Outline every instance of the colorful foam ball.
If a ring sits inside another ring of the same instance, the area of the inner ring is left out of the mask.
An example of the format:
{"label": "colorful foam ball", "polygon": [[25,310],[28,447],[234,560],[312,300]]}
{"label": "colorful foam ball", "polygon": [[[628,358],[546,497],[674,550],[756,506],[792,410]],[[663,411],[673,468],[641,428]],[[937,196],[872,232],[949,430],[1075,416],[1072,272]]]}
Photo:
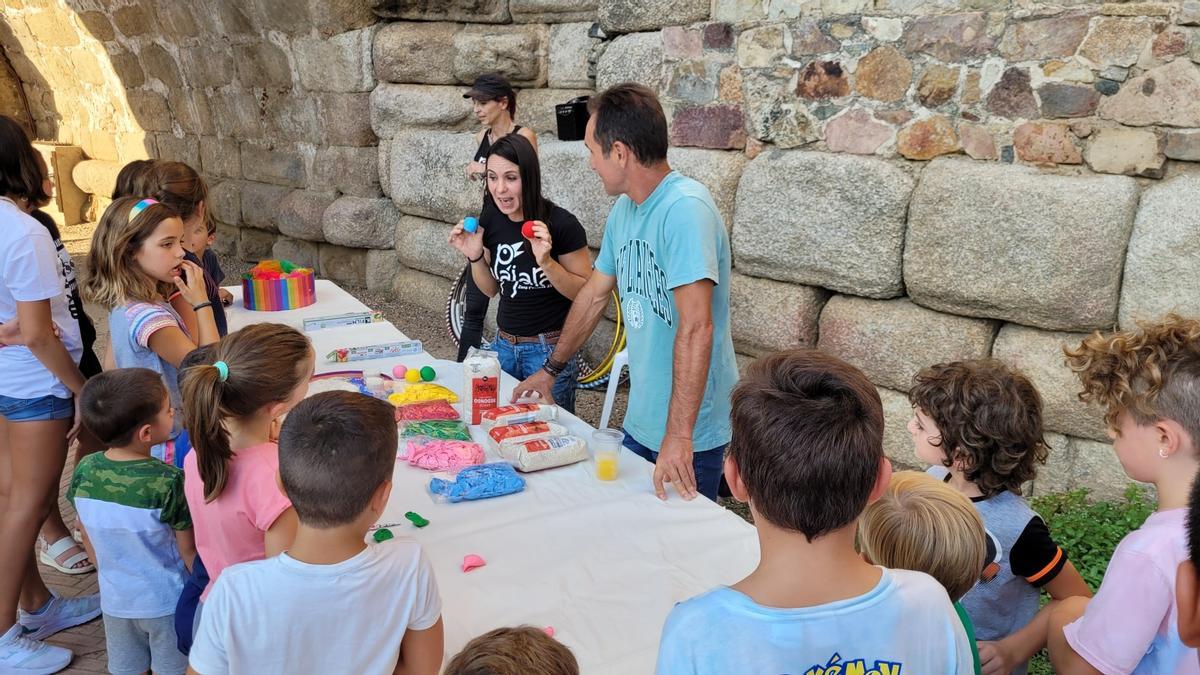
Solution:
{"label": "colorful foam ball", "polygon": [[407,366],[401,364],[394,367],[392,371],[393,376],[397,379],[404,379],[408,370]]}
{"label": "colorful foam ball", "polygon": [[404,377],[407,382],[411,383],[415,383],[420,382],[421,378],[421,373],[416,368],[407,370]]}
{"label": "colorful foam ball", "polygon": [[419,371],[421,379],[427,382],[433,381],[436,377],[436,371],[430,366],[424,366]]}
{"label": "colorful foam ball", "polygon": [[525,221],[522,227],[521,232],[523,237],[527,239],[531,239],[535,238],[534,227],[533,221]]}

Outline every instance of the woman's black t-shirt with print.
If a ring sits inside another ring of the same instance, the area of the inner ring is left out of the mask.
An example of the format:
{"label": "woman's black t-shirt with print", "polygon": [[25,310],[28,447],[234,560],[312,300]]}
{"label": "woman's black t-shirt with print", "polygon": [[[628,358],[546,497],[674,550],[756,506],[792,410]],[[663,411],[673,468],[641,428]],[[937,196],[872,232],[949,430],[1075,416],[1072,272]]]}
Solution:
{"label": "woman's black t-shirt with print", "polygon": [[[529,242],[521,234],[522,222],[514,222],[497,209],[491,199],[486,199],[480,218],[480,224],[484,230],[483,240],[491,261],[491,273],[499,283],[497,323],[502,331],[518,336],[529,337],[562,329],[572,301],[558,292],[537,264]],[[576,217],[558,206],[553,206],[546,221],[552,241],[551,258],[557,260],[561,256],[587,247],[586,233]]]}

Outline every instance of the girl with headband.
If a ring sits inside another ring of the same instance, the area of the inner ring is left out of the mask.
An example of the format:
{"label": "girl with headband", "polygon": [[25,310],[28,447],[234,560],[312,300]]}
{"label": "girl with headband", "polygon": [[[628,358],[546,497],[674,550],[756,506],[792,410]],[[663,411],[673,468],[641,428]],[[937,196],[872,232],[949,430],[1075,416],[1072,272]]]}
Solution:
{"label": "girl with headband", "polygon": [[194,449],[184,459],[184,489],[194,526],[196,548],[210,576],[192,625],[198,626],[204,602],[219,576],[228,566],[273,556],[290,547],[298,520],[289,500],[278,485],[278,448],[272,430],[278,420],[305,397],[315,364],[315,356],[307,336],[283,324],[253,324],[228,335],[214,346],[215,363],[186,368],[183,379],[185,422]]}
{"label": "girl with headband", "polygon": [[45,173],[24,130],[14,119],[0,115],[0,321],[19,320],[23,344],[0,348],[0,509],[0,672],[54,673],[67,666],[73,656],[68,649],[43,643],[41,639],[99,616],[100,604],[96,595],[68,599],[53,595],[46,587],[34,562],[33,545],[56,497],[69,442],[78,430],[78,397],[85,380],[77,365],[83,351],[78,322],[70,315],[57,253],[48,231],[28,214],[49,198]]}
{"label": "girl with headband", "polygon": [[[216,342],[219,337],[211,303],[208,299],[204,276],[200,267],[184,259],[184,224],[174,209],[153,199],[126,197],[114,201],[105,212],[94,234],[88,258],[89,275],[84,282],[85,295],[108,310],[111,351],[116,367],[145,367],[160,373],[170,394],[172,406],[177,412],[183,410],[176,369],[183,358],[198,346]],[[167,300],[177,290],[195,313],[197,328],[195,336],[188,332],[183,321]],[[154,456],[170,463],[173,459],[173,442],[154,447]],[[172,439],[179,434],[178,421]]]}

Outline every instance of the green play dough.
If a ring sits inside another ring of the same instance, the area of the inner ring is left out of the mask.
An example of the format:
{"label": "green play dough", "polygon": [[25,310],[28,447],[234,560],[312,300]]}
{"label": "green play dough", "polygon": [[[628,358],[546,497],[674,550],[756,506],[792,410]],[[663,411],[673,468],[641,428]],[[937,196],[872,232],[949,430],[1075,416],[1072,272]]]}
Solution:
{"label": "green play dough", "polygon": [[434,369],[430,366],[425,366],[421,368],[420,373],[421,378],[425,381],[432,381],[436,378],[436,373]]}
{"label": "green play dough", "polygon": [[376,530],[373,536],[374,540],[378,543],[392,539],[394,535],[388,528],[381,528]]}

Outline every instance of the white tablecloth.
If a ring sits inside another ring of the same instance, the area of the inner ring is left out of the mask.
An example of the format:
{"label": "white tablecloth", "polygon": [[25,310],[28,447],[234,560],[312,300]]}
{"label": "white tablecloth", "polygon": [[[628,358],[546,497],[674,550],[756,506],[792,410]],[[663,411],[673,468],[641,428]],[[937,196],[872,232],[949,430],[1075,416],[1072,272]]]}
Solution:
{"label": "white tablecloth", "polygon": [[[755,530],[737,516],[702,497],[688,503],[673,495],[666,503],[655,498],[650,479],[652,465],[625,450],[617,482],[595,480],[591,461],[526,475],[527,487],[523,493],[484,501],[453,504],[436,504],[427,489],[431,473],[397,463],[392,495],[381,523],[402,523],[390,530],[421,542],[436,571],[442,596],[447,659],[470,639],[495,627],[523,624],[554,627],[557,638],[572,649],[584,673],[640,674],[653,672],[662,623],[674,604],[718,585],[734,583],[753,570],[759,558]],[[433,366],[438,374],[437,382],[462,393],[462,365],[433,359],[428,354],[343,364],[326,363],[323,356],[333,348],[406,339],[390,322],[310,332],[317,355],[317,373],[349,369],[390,373],[393,365]],[[299,327],[305,317],[366,310],[364,305],[331,282],[317,281],[318,303],[304,309],[274,313],[250,312],[241,307],[240,289],[229,288],[237,299],[229,311],[230,331],[254,322],[275,321]],[[591,427],[571,414],[559,420],[574,433],[590,440]],[[460,571],[461,561],[466,554],[479,554],[488,564],[467,574]],[[428,528],[416,529],[403,518],[407,511],[416,511],[430,521]],[[505,401],[517,382],[505,374],[500,384]],[[484,445],[482,430],[472,426],[472,434]]]}

